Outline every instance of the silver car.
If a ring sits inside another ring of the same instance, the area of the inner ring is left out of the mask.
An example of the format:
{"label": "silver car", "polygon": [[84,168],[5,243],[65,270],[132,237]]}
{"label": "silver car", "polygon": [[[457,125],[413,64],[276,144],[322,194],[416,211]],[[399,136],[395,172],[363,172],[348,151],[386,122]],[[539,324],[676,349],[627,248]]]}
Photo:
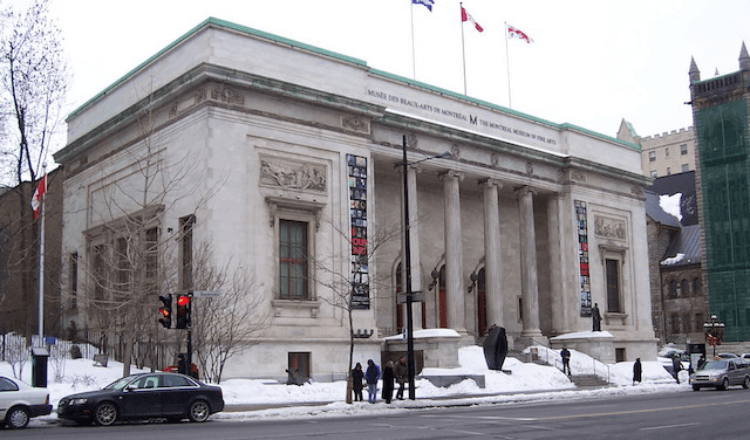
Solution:
{"label": "silver car", "polygon": [[750,364],[745,359],[739,358],[732,358],[726,359],[722,358],[707,361],[694,373],[690,377],[690,383],[694,391],[699,391],[701,387],[713,387],[720,390],[724,390],[731,386],[741,385],[746,389],[750,388]]}

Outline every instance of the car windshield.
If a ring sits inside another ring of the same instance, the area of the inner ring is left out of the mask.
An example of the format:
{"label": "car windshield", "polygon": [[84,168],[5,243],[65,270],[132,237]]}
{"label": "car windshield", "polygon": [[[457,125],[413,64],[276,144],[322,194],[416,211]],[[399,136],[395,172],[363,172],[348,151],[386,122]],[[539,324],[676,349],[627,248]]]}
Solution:
{"label": "car windshield", "polygon": [[700,369],[701,370],[726,370],[727,368],[728,361],[709,361],[704,363]]}
{"label": "car windshield", "polygon": [[103,389],[108,390],[121,390],[129,383],[135,378],[131,376],[127,376],[129,377],[122,378],[110,384],[103,388]]}

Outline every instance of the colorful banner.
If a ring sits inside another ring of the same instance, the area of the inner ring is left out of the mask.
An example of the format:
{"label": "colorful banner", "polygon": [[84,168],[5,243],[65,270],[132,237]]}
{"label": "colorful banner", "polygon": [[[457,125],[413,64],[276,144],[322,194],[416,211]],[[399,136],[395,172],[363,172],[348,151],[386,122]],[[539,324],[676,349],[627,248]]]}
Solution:
{"label": "colorful banner", "polygon": [[584,317],[588,317],[592,316],[592,307],[589,265],[589,257],[587,225],[587,211],[586,202],[575,200],[576,223],[578,232],[580,281],[580,316]]}
{"label": "colorful banner", "polygon": [[352,309],[370,309],[368,252],[367,239],[367,158],[353,155],[347,155],[351,237],[352,284]]}

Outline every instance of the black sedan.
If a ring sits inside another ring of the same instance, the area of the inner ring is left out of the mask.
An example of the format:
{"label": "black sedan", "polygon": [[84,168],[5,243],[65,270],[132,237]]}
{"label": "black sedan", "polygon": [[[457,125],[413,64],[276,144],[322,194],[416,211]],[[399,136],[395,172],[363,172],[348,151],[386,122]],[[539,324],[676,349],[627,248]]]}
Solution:
{"label": "black sedan", "polygon": [[186,418],[193,422],[205,422],[211,414],[222,411],[225,407],[221,388],[204,384],[185,375],[170,373],[155,372],[132,375],[118,380],[99,391],[84,392],[67,396],[58,401],[57,418],[71,420],[83,425],[93,423],[102,426],[111,425],[119,420],[148,419],[166,419],[172,422],[177,422]]}

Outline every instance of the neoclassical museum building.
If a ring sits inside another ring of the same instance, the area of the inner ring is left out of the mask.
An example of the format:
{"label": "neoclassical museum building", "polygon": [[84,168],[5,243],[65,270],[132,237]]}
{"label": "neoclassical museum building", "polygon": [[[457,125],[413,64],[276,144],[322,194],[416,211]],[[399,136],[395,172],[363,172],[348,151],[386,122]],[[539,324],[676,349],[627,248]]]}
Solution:
{"label": "neoclassical museum building", "polygon": [[[91,278],[103,277],[101,252],[108,244],[121,251],[134,243],[116,238],[125,218],[148,218],[150,239],[165,249],[175,248],[177,288],[192,289],[198,244],[210,242],[213,260],[251,274],[254,313],[267,323],[226,366],[224,377],[283,377],[290,366],[302,368],[305,375],[320,380],[343,377],[348,365],[350,332],[355,333],[354,362],[380,358],[383,351],[404,349],[387,337],[401,335],[407,323],[404,305],[398,301],[403,285],[403,181],[407,181],[412,291],[419,292],[412,311],[416,347],[426,366],[453,366],[456,358],[444,348],[481,344],[490,325],[502,326],[514,351],[536,343],[555,347],[559,336],[581,333],[568,344],[608,362],[656,358],[650,299],[644,187],[651,183],[643,174],[639,147],[570,124],[558,124],[372,68],[364,61],[210,17],[69,115],[67,145],[53,156],[64,167],[63,270],[64,297],[76,304],[63,312],[80,328],[95,327],[88,304],[95,295],[106,296],[105,284]],[[593,304],[601,310],[602,335],[591,335]],[[153,291],[154,328],[160,291]],[[162,339],[174,337],[176,330],[160,330]],[[419,332],[442,327],[456,332]]]}

